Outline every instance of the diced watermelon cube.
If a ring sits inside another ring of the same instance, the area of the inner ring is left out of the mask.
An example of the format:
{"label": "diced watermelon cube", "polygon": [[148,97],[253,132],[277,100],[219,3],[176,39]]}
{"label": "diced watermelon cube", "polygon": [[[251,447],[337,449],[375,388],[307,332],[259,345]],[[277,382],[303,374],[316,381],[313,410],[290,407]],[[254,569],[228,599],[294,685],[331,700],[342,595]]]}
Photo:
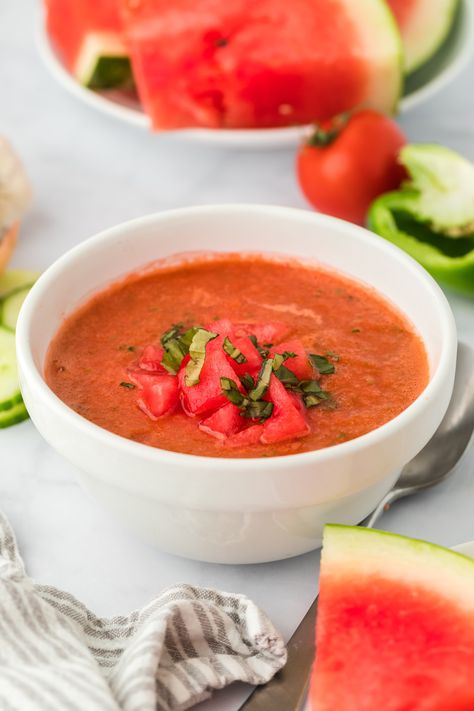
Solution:
{"label": "diced watermelon cube", "polygon": [[309,380],[315,378],[315,370],[309,359],[306,351],[302,343],[297,339],[281,342],[277,347],[271,349],[271,354],[279,353],[281,354],[285,351],[296,353],[296,357],[286,359],[283,364],[296,375],[299,380]]}
{"label": "diced watermelon cube", "polygon": [[234,369],[229,363],[226,355],[222,347],[224,338],[222,335],[207,344],[206,355],[200,375],[200,381],[196,385],[187,386],[185,382],[185,367],[189,357],[184,359],[178,375],[182,406],[186,413],[190,415],[197,415],[217,409],[228,402],[227,398],[222,392],[220,379],[224,377],[234,380],[238,388],[241,389],[240,381]]}
{"label": "diced watermelon cube", "polygon": [[138,405],[151,419],[155,420],[165,414],[169,414],[175,410],[179,403],[178,380],[177,376],[148,373],[137,369],[129,370],[129,379],[139,387],[141,391]]}
{"label": "diced watermelon cube", "polygon": [[199,428],[203,431],[223,441],[228,437],[238,432],[244,424],[244,420],[241,416],[239,408],[231,403],[229,403],[220,408],[209,417],[204,420],[199,424]]}
{"label": "diced watermelon cube", "polygon": [[274,410],[272,416],[263,424],[263,432],[261,438],[261,442],[265,444],[275,443],[299,437],[305,436],[310,430],[309,426],[303,414],[295,402],[292,394],[288,392],[276,376],[272,375],[269,388],[267,392],[267,399],[274,403]]}
{"label": "diced watermelon cube", "polygon": [[232,322],[228,319],[219,319],[209,323],[205,327],[206,329],[220,335],[231,337],[234,335],[234,326]]}
{"label": "diced watermelon cube", "polygon": [[138,361],[138,366],[144,370],[164,374],[169,374],[161,364],[163,357],[163,350],[161,347],[154,345],[147,345],[145,348]]}
{"label": "diced watermelon cube", "polygon": [[263,425],[259,424],[257,425],[253,425],[229,437],[226,441],[226,446],[237,447],[244,447],[254,445],[259,443],[264,429]]}
{"label": "diced watermelon cube", "polygon": [[236,336],[247,336],[254,335],[257,339],[259,345],[263,345],[267,343],[280,343],[290,330],[289,326],[282,322],[278,321],[269,321],[265,323],[243,322],[234,324],[234,328]]}
{"label": "diced watermelon cube", "polygon": [[248,337],[238,338],[233,337],[232,342],[233,346],[239,349],[246,359],[246,362],[240,364],[228,356],[230,362],[235,371],[239,375],[243,375],[247,373],[254,375],[259,371],[262,363],[262,358],[257,349]]}

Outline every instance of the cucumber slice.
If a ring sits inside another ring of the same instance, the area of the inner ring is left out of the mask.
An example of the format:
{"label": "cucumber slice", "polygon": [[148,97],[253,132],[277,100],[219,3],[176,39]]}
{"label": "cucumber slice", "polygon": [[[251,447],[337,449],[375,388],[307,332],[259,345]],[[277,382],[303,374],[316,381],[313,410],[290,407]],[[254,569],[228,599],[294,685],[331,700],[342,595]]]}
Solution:
{"label": "cucumber slice", "polygon": [[1,313],[1,321],[3,326],[13,331],[15,331],[20,309],[31,288],[27,287],[16,291],[6,297],[3,303]]}
{"label": "cucumber slice", "polygon": [[29,288],[38,278],[41,273],[28,270],[17,270],[10,270],[0,275],[0,299],[2,299],[13,292],[28,286]]}
{"label": "cucumber slice", "polygon": [[0,429],[8,427],[28,419],[29,415],[23,402],[20,402],[13,407],[7,410],[0,410]]}
{"label": "cucumber slice", "polygon": [[132,71],[127,49],[119,36],[112,33],[89,33],[84,40],[76,64],[74,73],[79,82],[88,88],[97,90],[130,87],[134,84]]}
{"label": "cucumber slice", "polygon": [[0,326],[0,413],[13,409],[22,401],[17,370],[15,343],[15,337],[13,333]]}

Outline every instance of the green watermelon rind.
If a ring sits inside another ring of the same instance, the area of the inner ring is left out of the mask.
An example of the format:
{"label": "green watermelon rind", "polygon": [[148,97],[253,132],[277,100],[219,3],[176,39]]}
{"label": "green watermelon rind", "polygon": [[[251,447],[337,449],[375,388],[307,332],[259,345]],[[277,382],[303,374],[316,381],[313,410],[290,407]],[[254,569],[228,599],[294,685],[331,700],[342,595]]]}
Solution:
{"label": "green watermelon rind", "polygon": [[422,53],[417,56],[415,61],[405,63],[404,72],[407,77],[410,76],[423,67],[441,48],[447,39],[453,26],[454,21],[461,2],[461,0],[451,0],[450,6],[446,9],[446,13],[444,18],[443,27],[441,31],[438,35],[435,43],[434,43]]}
{"label": "green watermelon rind", "polygon": [[[405,67],[404,47],[402,38],[399,27],[394,16],[385,0],[357,0],[356,4],[353,0],[345,0],[349,13],[351,6],[367,6],[367,13],[360,12],[361,17],[366,16],[369,18],[374,13],[374,9],[378,12],[381,19],[393,41],[394,45],[393,58],[394,72],[393,83],[394,87],[393,92],[393,99],[385,104],[373,107],[390,114],[396,114],[401,99],[403,95]],[[373,30],[371,26],[371,37],[369,38],[368,47],[373,41]],[[373,102],[368,102],[371,106]]]}
{"label": "green watermelon rind", "polygon": [[74,75],[78,82],[87,88],[95,90],[102,90],[125,87],[133,85],[133,75],[128,50],[118,34],[106,32],[91,32],[85,36],[75,64]]}
{"label": "green watermelon rind", "polygon": [[474,560],[460,553],[433,543],[404,536],[399,534],[356,526],[348,526],[337,524],[328,524],[324,528],[322,562],[323,574],[330,575],[335,572],[349,572],[353,569],[358,578],[362,579],[365,575],[376,575],[399,584],[416,585],[424,586],[432,593],[438,594],[448,601],[474,612]]}

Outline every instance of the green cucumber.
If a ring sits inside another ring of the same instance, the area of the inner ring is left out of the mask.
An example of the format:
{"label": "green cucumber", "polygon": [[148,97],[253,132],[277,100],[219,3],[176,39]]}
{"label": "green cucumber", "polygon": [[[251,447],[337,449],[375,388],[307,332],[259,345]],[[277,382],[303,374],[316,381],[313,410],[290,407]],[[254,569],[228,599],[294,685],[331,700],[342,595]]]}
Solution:
{"label": "green cucumber", "polygon": [[15,344],[15,337],[13,333],[0,326],[0,411],[3,419],[5,411],[16,409],[22,400],[17,370]]}
{"label": "green cucumber", "polygon": [[134,85],[131,65],[127,49],[118,34],[94,32],[87,35],[83,41],[75,67],[74,73],[77,80],[84,86],[90,89],[101,90],[120,88],[130,88]]}
{"label": "green cucumber", "polygon": [[0,274],[0,299],[4,299],[8,295],[23,288],[32,286],[34,282],[38,279],[40,273],[38,272],[27,270],[18,270],[10,270],[7,272]]}
{"label": "green cucumber", "polygon": [[0,429],[8,427],[26,420],[29,416],[25,406],[23,402],[19,402],[13,407],[7,410],[0,410]]}
{"label": "green cucumber", "polygon": [[26,287],[14,292],[4,299],[1,309],[1,321],[3,326],[13,331],[15,331],[20,309],[31,288]]}

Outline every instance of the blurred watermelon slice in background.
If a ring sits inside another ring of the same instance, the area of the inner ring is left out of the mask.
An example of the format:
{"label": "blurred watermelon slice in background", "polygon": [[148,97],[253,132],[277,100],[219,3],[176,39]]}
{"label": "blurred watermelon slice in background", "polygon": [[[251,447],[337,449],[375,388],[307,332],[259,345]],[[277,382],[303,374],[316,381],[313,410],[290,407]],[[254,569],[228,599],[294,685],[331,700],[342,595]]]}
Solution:
{"label": "blurred watermelon slice in background", "polygon": [[122,28],[118,0],[45,0],[47,29],[64,64],[80,83],[92,89],[103,89],[132,86],[133,82],[128,51],[123,41]]}
{"label": "blurred watermelon slice in background", "polygon": [[442,44],[448,35],[454,20],[459,0],[387,0],[400,27],[404,46],[405,60],[405,71],[409,73],[417,69],[432,57]]}
{"label": "blurred watermelon slice in background", "polygon": [[121,0],[124,13],[125,32],[129,43],[134,75],[141,100],[156,129],[201,126],[211,128],[264,128],[303,124],[326,119],[362,104],[389,113],[395,111],[401,91],[401,46],[398,28],[384,0],[225,0],[173,0]]}

